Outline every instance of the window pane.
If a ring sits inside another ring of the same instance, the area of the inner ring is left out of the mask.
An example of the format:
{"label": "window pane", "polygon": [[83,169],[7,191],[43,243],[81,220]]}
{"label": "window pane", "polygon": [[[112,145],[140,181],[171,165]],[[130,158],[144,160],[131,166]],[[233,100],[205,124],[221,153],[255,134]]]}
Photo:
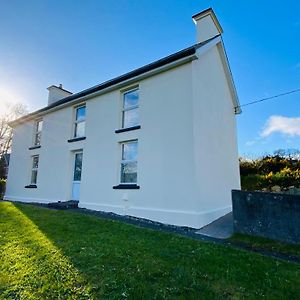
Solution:
{"label": "window pane", "polygon": [[137,181],[137,162],[132,162],[128,163],[121,163],[121,183],[136,183]]}
{"label": "window pane", "polygon": [[133,127],[134,126],[139,125],[139,121],[138,108],[137,108],[126,111],[123,111],[123,128]]}
{"label": "window pane", "polygon": [[137,158],[137,142],[129,142],[131,143],[126,143],[122,145],[122,160],[136,160]]}
{"label": "window pane", "polygon": [[41,143],[41,132],[37,132],[35,136],[35,143],[33,144],[37,145],[40,145]]}
{"label": "window pane", "polygon": [[84,137],[85,135],[85,122],[79,122],[81,123],[76,123],[75,126],[75,137]]}
{"label": "window pane", "polygon": [[81,121],[85,120],[85,115],[86,107],[85,106],[77,108],[76,113],[76,121]]}
{"label": "window pane", "polygon": [[130,91],[124,94],[124,100],[123,107],[126,108],[133,106],[138,105],[139,95],[139,91],[137,88],[136,90]]}
{"label": "window pane", "polygon": [[37,172],[39,171],[35,170],[32,170],[31,179],[31,184],[36,184],[37,182]]}
{"label": "window pane", "polygon": [[82,164],[82,158],[83,154],[82,153],[78,153],[76,154],[75,155],[75,161],[74,172],[74,176],[73,180],[75,181],[79,181],[81,180]]}
{"label": "window pane", "polygon": [[39,157],[38,156],[34,156],[33,159],[33,164],[32,168],[35,169],[39,168],[38,167]]}
{"label": "window pane", "polygon": [[41,132],[42,131],[43,121],[41,120],[37,122],[36,128],[37,132]]}

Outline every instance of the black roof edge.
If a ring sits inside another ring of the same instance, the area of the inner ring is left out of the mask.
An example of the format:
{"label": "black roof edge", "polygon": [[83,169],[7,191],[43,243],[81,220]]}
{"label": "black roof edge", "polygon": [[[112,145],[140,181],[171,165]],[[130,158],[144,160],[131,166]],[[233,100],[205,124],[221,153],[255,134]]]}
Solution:
{"label": "black roof edge", "polygon": [[11,122],[10,123],[12,127],[14,123],[19,123],[37,114],[45,112],[60,105],[65,104],[74,100],[102,90],[124,81],[140,75],[168,64],[196,53],[196,50],[218,37],[221,35],[217,35],[203,42],[195,44],[189,47],[170,55],[151,63],[119,76],[112,79],[104,82],[100,84],[71,95],[57,101],[52,104],[35,111],[24,116]]}

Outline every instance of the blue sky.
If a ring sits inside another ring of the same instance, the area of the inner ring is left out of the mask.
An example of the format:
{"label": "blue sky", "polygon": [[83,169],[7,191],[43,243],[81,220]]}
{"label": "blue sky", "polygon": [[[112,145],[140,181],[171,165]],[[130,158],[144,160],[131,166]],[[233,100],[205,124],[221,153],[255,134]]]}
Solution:
{"label": "blue sky", "polygon": [[[8,1],[0,0],[0,110],[6,102],[22,102],[27,104],[30,110],[35,110],[47,104],[47,86],[62,83],[66,89],[76,92],[107,80],[189,46],[195,43],[195,27],[191,19],[191,15],[212,6],[224,30],[223,37],[241,104],[287,91],[300,88],[300,3],[296,1],[234,1],[158,0],[78,1],[44,1]],[[250,157],[274,151],[279,148],[300,148],[300,92],[285,97],[244,108],[243,113],[237,117],[239,154]]]}

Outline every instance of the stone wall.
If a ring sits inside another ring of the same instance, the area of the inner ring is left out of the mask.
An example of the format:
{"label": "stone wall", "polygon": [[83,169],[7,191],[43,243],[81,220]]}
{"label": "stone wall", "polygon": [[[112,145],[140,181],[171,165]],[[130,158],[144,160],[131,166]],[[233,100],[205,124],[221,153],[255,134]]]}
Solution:
{"label": "stone wall", "polygon": [[232,195],[233,212],[234,232],[263,237],[279,240],[284,242],[300,244],[300,196],[284,194],[260,192],[253,192],[233,190]]}

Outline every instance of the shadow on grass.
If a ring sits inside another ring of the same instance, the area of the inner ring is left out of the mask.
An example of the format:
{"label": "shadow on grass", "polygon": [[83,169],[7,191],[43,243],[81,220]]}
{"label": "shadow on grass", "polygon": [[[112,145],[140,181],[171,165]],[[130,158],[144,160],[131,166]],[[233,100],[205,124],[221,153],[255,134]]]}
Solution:
{"label": "shadow on grass", "polygon": [[[36,256],[40,258],[35,264],[35,268],[42,267],[36,263],[46,260],[45,266],[49,266],[49,271],[45,273],[44,284],[49,279],[48,285],[54,284],[54,289],[59,289],[57,281],[71,284],[65,295],[77,292],[89,298],[111,298],[119,299],[123,298],[144,299],[182,298],[197,299],[203,297],[207,299],[255,297],[284,298],[294,299],[300,297],[300,271],[298,266],[282,262],[237,250],[160,232],[138,228],[115,221],[106,220],[73,212],[51,210],[33,206],[9,203],[10,213],[9,218],[15,220],[15,225],[25,224],[21,232],[22,236],[27,236],[26,241],[19,242],[23,245],[31,242],[31,246],[27,248],[25,258],[29,255]],[[66,274],[71,274],[66,278],[62,276],[61,271],[66,269]],[[20,232],[13,230],[15,240]],[[70,287],[78,287],[83,289],[76,291]],[[64,291],[63,284],[60,290]]]}

